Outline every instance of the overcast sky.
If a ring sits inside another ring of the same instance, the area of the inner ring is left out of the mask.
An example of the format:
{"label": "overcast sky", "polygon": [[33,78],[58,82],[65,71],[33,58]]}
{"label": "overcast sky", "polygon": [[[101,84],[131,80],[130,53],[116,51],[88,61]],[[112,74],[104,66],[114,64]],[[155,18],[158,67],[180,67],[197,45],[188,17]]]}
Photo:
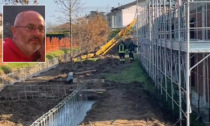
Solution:
{"label": "overcast sky", "polygon": [[[130,3],[136,0],[82,0],[83,5],[82,6],[82,10],[80,12],[79,16],[84,16],[85,14],[89,14],[91,10],[92,11],[102,11],[106,13],[110,12],[111,8],[114,7],[119,7],[117,6],[122,5]],[[39,4],[43,4],[46,5],[46,16],[47,20],[52,21],[56,20],[55,16],[61,14],[55,11],[59,9],[57,9],[57,4],[53,1],[55,0],[38,0]]]}
{"label": "overcast sky", "polygon": [[[130,3],[136,0],[81,0],[83,4],[82,5],[82,9],[79,13],[78,15],[82,17],[83,16],[90,13],[90,11],[102,11],[106,13],[110,12],[111,8],[114,7],[119,7],[117,6],[122,5]],[[38,2],[38,4],[45,5],[46,11],[46,22],[54,22],[58,23],[58,21],[56,17],[62,13],[60,13],[56,12],[58,11],[57,4],[56,5],[55,0],[37,0]],[[0,7],[0,11],[2,14],[2,6],[4,5],[1,5]],[[30,3],[31,5],[33,0],[29,0],[32,2]]]}

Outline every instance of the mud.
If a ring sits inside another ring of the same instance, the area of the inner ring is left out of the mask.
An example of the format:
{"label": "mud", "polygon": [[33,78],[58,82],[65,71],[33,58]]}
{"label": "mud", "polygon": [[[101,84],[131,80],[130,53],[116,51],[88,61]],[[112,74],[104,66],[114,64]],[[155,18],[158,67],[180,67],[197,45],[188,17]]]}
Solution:
{"label": "mud", "polygon": [[[15,83],[13,87],[5,88],[0,94],[0,126],[28,126],[39,117],[53,107],[67,95],[72,92],[70,90],[75,89],[77,85],[73,84],[67,84],[65,80],[68,72],[79,72],[91,70],[95,70],[95,72],[89,72],[80,75],[76,75],[75,78],[86,79],[104,79],[103,73],[113,73],[118,74],[122,70],[127,67],[126,64],[120,64],[117,56],[111,55],[102,58],[95,62],[91,61],[80,62],[72,64],[70,62],[64,63],[59,64],[56,68],[52,69],[37,76],[27,80],[23,82]],[[172,124],[170,120],[167,115],[158,108],[157,104],[145,91],[143,84],[135,82],[128,84],[120,84],[115,82],[107,81],[106,79],[105,83],[93,84],[88,84],[88,88],[94,89],[106,89],[106,92],[100,93],[92,93],[89,98],[92,100],[97,100],[93,107],[87,114],[86,118],[81,124],[81,126],[107,126],[111,125],[120,126],[143,126],[147,125],[154,126],[171,126]],[[12,98],[8,99],[10,94],[18,94],[19,91],[25,92],[26,86],[31,87],[30,85],[35,85],[32,89],[28,89],[30,92],[35,91],[33,92],[39,91],[37,94],[25,96],[26,92],[20,98]],[[44,89],[42,86],[44,85],[47,87],[53,87],[55,88]],[[59,86],[63,88],[59,92],[58,88]],[[31,90],[35,88],[37,90]],[[16,87],[18,84],[19,88]]]}

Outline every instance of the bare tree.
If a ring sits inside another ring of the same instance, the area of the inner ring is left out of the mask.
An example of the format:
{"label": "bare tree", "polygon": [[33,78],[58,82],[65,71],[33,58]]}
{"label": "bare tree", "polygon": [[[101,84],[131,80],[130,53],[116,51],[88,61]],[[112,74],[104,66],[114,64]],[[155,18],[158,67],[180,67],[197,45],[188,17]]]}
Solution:
{"label": "bare tree", "polygon": [[81,46],[80,47],[83,53],[95,52],[97,50],[107,41],[108,35],[108,24],[106,20],[102,15],[98,14],[94,16],[90,16],[89,18],[79,18],[74,26],[73,37],[74,35],[74,41],[75,39],[79,40],[79,43],[76,44]]}
{"label": "bare tree", "polygon": [[88,20],[85,18],[81,18],[79,19],[78,19],[76,24],[75,25],[73,35],[74,33],[74,39],[78,39],[79,41],[78,45],[80,46],[80,53],[88,53],[89,49],[90,51],[90,46],[89,42],[91,41],[91,35],[89,31],[88,30]]}
{"label": "bare tree", "polygon": [[69,28],[70,32],[71,45],[79,45],[82,50],[83,53],[87,53],[91,51],[91,52],[96,50],[96,48],[98,48],[107,40],[108,32],[108,26],[106,21],[101,14],[97,12],[95,15],[91,15],[91,13],[89,16],[82,18],[77,18],[75,21],[75,17],[76,19],[78,12],[82,10],[82,4],[81,0],[56,0],[54,1],[58,4],[59,12],[63,15],[58,17],[60,21],[67,22],[69,22],[70,30]]}
{"label": "bare tree", "polygon": [[[73,19],[72,17],[76,15],[76,12],[78,12],[81,4],[81,0],[54,0],[58,5],[59,12],[58,10],[58,12],[62,14],[60,15],[63,15],[58,17],[61,22],[69,22],[70,29],[69,30],[70,34],[69,38],[70,36],[70,49],[71,47],[70,51],[71,59],[72,62],[72,55],[73,51],[72,53],[73,49],[72,48],[73,44],[73,40],[72,37],[73,39],[72,33],[73,29],[72,31],[72,23]],[[71,62],[71,66],[73,69],[73,63]]]}
{"label": "bare tree", "polygon": [[57,33],[62,32],[60,31],[62,30],[57,28],[57,24],[56,23],[48,22],[47,21],[46,29],[46,33]]}
{"label": "bare tree", "polygon": [[71,16],[73,20],[79,12],[82,7],[82,5],[81,7],[82,4],[81,0],[54,0],[55,2],[55,4],[56,2],[58,6],[58,10],[57,11],[62,15],[58,15],[57,18],[60,21],[66,23],[66,22],[70,22],[71,18],[70,20]]}

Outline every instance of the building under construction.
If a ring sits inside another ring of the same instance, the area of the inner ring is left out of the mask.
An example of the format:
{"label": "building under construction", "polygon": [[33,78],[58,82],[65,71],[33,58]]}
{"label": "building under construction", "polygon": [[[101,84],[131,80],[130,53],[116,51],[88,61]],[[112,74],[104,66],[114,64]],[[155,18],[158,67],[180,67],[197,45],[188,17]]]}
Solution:
{"label": "building under construction", "polygon": [[[190,126],[191,121],[190,116],[193,110],[203,117],[203,121],[208,125],[210,121],[210,69],[210,28],[210,0],[137,0],[137,22],[136,27],[137,31],[136,35],[138,38],[138,44],[140,45],[139,54],[139,58],[142,65],[150,77],[151,77],[160,93],[164,98],[164,100],[170,103],[173,111],[178,110],[179,112],[179,118],[177,122],[181,125],[185,125]],[[186,124],[182,124],[182,120],[186,120]]]}

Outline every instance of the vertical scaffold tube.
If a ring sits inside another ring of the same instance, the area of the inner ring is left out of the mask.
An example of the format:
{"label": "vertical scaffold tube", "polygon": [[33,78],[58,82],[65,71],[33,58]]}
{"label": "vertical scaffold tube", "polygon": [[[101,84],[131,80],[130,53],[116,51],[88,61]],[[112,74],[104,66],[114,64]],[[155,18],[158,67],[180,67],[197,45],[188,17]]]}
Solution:
{"label": "vertical scaffold tube", "polygon": [[190,108],[191,110],[190,105],[190,82],[189,84],[190,76],[190,69],[189,71],[190,65],[190,53],[189,49],[190,45],[190,18],[189,20],[190,16],[190,0],[187,0],[186,7],[187,5],[187,11],[186,9],[187,13],[187,45],[186,60],[186,105],[187,103],[186,108],[187,124],[186,122],[187,126],[190,126],[190,112],[191,114],[190,110],[191,112]]}
{"label": "vertical scaffold tube", "polygon": [[181,35],[180,31],[181,27],[180,28],[181,22],[181,12],[180,7],[181,3],[180,0],[178,2],[179,6],[178,13],[178,38],[179,44],[178,59],[178,71],[179,75],[178,79],[179,77],[178,82],[179,86],[178,84],[179,92],[179,116],[180,124],[179,122],[180,126],[182,126],[182,104],[181,89]]}

